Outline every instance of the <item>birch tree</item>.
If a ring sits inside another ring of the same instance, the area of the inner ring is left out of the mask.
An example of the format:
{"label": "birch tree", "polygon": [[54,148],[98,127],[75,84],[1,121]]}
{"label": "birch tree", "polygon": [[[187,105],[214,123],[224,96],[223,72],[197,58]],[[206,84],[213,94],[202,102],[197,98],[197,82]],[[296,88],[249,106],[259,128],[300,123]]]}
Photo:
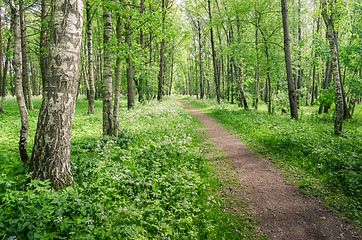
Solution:
{"label": "birch tree", "polygon": [[329,47],[331,54],[331,60],[332,76],[334,84],[334,88],[336,101],[336,114],[334,124],[334,131],[336,135],[340,135],[342,131],[342,127],[344,116],[344,109],[343,102],[344,104],[342,88],[340,79],[340,75],[338,58],[337,39],[337,34],[334,25],[335,21],[336,13],[335,5],[333,0],[321,0],[322,10],[322,14],[326,27],[326,37],[329,43]]}
{"label": "birch tree", "polygon": [[113,73],[112,66],[112,53],[109,45],[112,31],[112,23],[111,12],[107,8],[104,2],[103,5],[103,12],[104,30],[103,35],[104,57],[104,62],[103,73],[104,71],[103,80],[102,94],[103,106],[103,133],[106,135],[113,135],[113,110],[112,106],[113,94],[112,77]]}
{"label": "birch tree", "polygon": [[70,151],[71,135],[79,76],[80,57],[82,38],[83,16],[83,0],[70,1],[62,0],[53,0],[53,8],[52,29],[49,50],[47,76],[44,84],[42,105],[40,109],[37,128],[29,170],[34,178],[41,180],[49,179],[54,189],[60,189],[71,184],[74,180],[72,175],[70,163]]}

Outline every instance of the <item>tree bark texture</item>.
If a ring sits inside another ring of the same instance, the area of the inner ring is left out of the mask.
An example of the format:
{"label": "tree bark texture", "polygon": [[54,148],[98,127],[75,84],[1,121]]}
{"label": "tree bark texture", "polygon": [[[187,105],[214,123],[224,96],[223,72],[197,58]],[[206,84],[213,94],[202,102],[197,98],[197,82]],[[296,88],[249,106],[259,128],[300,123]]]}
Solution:
{"label": "tree bark texture", "polygon": [[20,18],[21,36],[22,64],[22,75],[23,91],[25,99],[25,101],[29,111],[33,111],[34,110],[32,100],[31,85],[29,72],[29,68],[28,53],[27,54],[28,48],[27,44],[26,27],[25,15],[24,6],[24,2],[25,1],[21,0],[19,6]]}
{"label": "tree bark texture", "polygon": [[256,28],[255,31],[255,45],[256,57],[255,74],[255,96],[254,94],[255,102],[255,107],[256,111],[258,109],[259,97],[259,54],[258,37],[258,28]]}
{"label": "tree bark texture", "polygon": [[[218,78],[217,65],[216,53],[214,39],[213,29],[214,28],[210,27],[210,33],[212,50],[212,54],[214,71],[214,79],[216,87],[216,91],[217,101],[220,105],[220,79]],[[208,11],[210,23],[212,23],[211,3],[209,0],[208,0]]]}
{"label": "tree bark texture", "polygon": [[[48,51],[48,19],[49,21],[48,14],[48,4],[49,4],[47,0],[41,0],[41,21],[40,42],[40,56],[39,58],[40,62],[41,74],[42,78],[43,90],[44,92],[45,83],[47,82],[46,77],[47,77]],[[43,96],[44,98],[44,93]]]}
{"label": "tree bark texture", "polygon": [[15,75],[15,91],[21,119],[21,126],[19,146],[19,151],[22,162],[27,165],[29,163],[29,159],[26,148],[27,148],[28,128],[28,119],[27,117],[28,113],[25,101],[22,85],[22,78],[21,45],[21,40],[20,17],[19,5],[13,5],[16,7],[13,9],[14,27],[14,58],[13,63]]}
{"label": "tree bark texture", "polygon": [[[118,137],[119,125],[119,112],[120,96],[120,92],[121,72],[121,59],[119,55],[121,53],[118,53],[118,55],[116,59],[115,74],[115,82],[114,101],[113,118],[114,130],[113,134]],[[116,32],[118,48],[120,48],[122,39],[121,32],[122,34],[122,29],[120,16],[118,14],[117,19]]]}
{"label": "tree bark texture", "polygon": [[[6,95],[6,91],[7,75],[10,58],[9,56],[6,56],[4,66],[2,80],[2,86],[3,86],[0,93],[0,96],[5,97]],[[11,33],[9,37],[8,38],[6,50],[5,52],[8,53],[10,49],[11,45],[11,42],[14,29],[14,19],[12,16],[10,26],[10,33]],[[10,79],[12,79],[11,77]],[[1,78],[0,80],[1,82]],[[13,91],[12,92],[13,94]]]}
{"label": "tree bark texture", "polygon": [[[165,49],[166,41],[164,37],[161,42],[160,55],[160,66],[158,78],[158,88],[157,99],[158,101],[162,101],[163,91],[163,85],[165,70]],[[166,19],[166,11],[168,3],[168,0],[162,0],[162,9],[163,13],[162,26],[163,31]]]}
{"label": "tree bark texture", "polygon": [[135,95],[134,90],[134,80],[133,69],[133,65],[131,57],[131,31],[130,27],[128,23],[126,23],[125,26],[126,32],[126,36],[125,38],[126,44],[128,47],[128,53],[126,58],[127,68],[127,87],[128,105],[128,109],[133,109],[134,107],[134,99]]}
{"label": "tree bark texture", "polygon": [[202,47],[201,24],[199,18],[197,22],[198,31],[199,49],[199,62],[200,78],[199,82],[200,88],[200,99],[203,99],[204,95],[203,82],[203,73],[202,56]]}
{"label": "tree bark texture", "polygon": [[290,48],[289,26],[288,17],[287,0],[281,0],[281,5],[283,22],[284,42],[284,51],[285,55],[286,71],[287,74],[288,92],[290,109],[291,117],[297,120],[298,118],[297,98],[293,81],[292,64],[292,62]]}
{"label": "tree bark texture", "polygon": [[[326,36],[329,43],[329,47],[331,52],[331,59],[332,75],[334,84],[334,88],[336,100],[336,115],[334,123],[334,131],[335,135],[340,135],[342,131],[342,127],[344,116],[344,108],[343,104],[344,104],[343,96],[342,87],[340,79],[340,75],[338,59],[338,54],[336,34],[334,27],[334,21],[335,9],[334,2],[325,0],[321,0],[322,10],[322,14],[324,21],[326,25]],[[328,10],[331,10],[331,15],[327,14]]]}
{"label": "tree bark texture", "polygon": [[50,179],[53,188],[58,190],[71,184],[73,180],[70,163],[70,153],[71,133],[74,114],[79,76],[82,37],[83,17],[83,0],[70,1],[66,0],[54,0],[53,26],[49,48],[49,60],[43,99],[39,114],[38,123],[34,144],[29,172],[33,172],[33,177],[40,180]]}
{"label": "tree bark texture", "polygon": [[95,80],[94,75],[93,46],[92,22],[91,5],[90,0],[86,0],[86,9],[87,19],[86,28],[87,40],[88,60],[88,82],[89,86],[88,107],[88,113],[93,114],[94,114],[95,110],[94,111],[95,93]]}
{"label": "tree bark texture", "polygon": [[109,45],[112,32],[112,23],[111,12],[103,5],[103,10],[104,32],[103,37],[104,55],[103,60],[104,58],[103,75],[102,97],[103,103],[103,134],[108,135],[113,135],[113,106],[112,108],[113,92],[112,77],[113,73],[112,68],[112,53]]}

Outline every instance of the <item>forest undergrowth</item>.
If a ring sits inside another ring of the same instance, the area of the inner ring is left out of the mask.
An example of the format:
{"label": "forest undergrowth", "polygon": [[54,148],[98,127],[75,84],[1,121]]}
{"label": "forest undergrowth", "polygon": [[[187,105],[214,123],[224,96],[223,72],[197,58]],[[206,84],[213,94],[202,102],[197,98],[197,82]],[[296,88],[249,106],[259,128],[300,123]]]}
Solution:
{"label": "forest undergrowth", "polygon": [[[0,116],[0,239],[161,239],[262,239],[252,219],[227,213],[224,209],[226,202],[218,193],[223,184],[214,175],[213,167],[206,159],[206,146],[201,136],[196,131],[201,125],[174,98],[168,98],[161,103],[155,102],[136,105],[135,110],[120,110],[120,131],[118,137],[102,136],[102,106],[100,101],[96,101],[96,114],[90,116],[87,112],[87,100],[78,100],[73,126],[71,156],[71,162],[75,183],[62,191],[51,190],[49,181],[28,180],[27,168],[21,165],[18,153],[18,142],[20,123],[16,100],[8,100],[3,103],[8,113]],[[40,99],[34,99],[35,110],[29,114],[29,135],[28,152],[32,149],[33,141],[40,104]],[[121,109],[126,109],[126,99],[121,100]]]}
{"label": "forest undergrowth", "polygon": [[282,170],[289,180],[298,186],[303,192],[311,194],[323,200],[324,204],[334,210],[361,229],[362,217],[362,205],[361,201],[362,189],[362,124],[362,105],[357,105],[353,119],[344,122],[343,133],[340,137],[333,134],[333,123],[334,117],[333,113],[317,115],[317,106],[311,107],[303,106],[299,109],[300,117],[298,121],[292,120],[288,114],[268,114],[265,104],[260,107],[258,111],[240,109],[237,105],[224,102],[219,105],[215,100],[199,100],[193,97],[182,97],[189,103],[215,118],[256,152],[269,158]]}

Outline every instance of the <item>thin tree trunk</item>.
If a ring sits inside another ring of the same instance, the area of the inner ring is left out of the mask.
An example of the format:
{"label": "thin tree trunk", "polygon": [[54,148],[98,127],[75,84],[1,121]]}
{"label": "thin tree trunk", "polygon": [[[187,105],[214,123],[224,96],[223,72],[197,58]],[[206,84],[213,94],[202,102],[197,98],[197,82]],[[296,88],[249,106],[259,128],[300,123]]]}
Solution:
{"label": "thin tree trunk", "polygon": [[[4,66],[2,80],[2,86],[3,86],[0,93],[0,96],[5,97],[6,95],[7,75],[10,58],[10,56],[6,56]],[[14,29],[14,19],[12,16],[10,26],[10,33],[11,33],[8,38],[6,52],[7,53],[9,52],[11,45],[11,41]],[[14,92],[14,91],[12,88],[11,90],[12,96]],[[10,72],[10,76],[12,74],[11,70]],[[12,80],[12,77],[9,78]],[[1,82],[1,78],[0,80]],[[12,84],[11,85],[12,87]]]}
{"label": "thin tree trunk", "polygon": [[86,0],[86,9],[87,19],[86,28],[87,40],[88,60],[88,82],[89,86],[88,105],[88,113],[93,115],[95,111],[94,107],[95,99],[95,80],[94,75],[93,46],[92,22],[91,9],[91,5],[90,0]]}
{"label": "thin tree trunk", "polygon": [[83,1],[73,1],[73,3],[63,0],[54,0],[53,4],[54,8],[54,15],[52,35],[53,36],[49,50],[49,67],[47,71],[47,81],[45,85],[42,105],[40,111],[29,172],[33,172],[33,177],[39,180],[44,180],[48,179],[52,182],[52,187],[58,190],[71,184],[74,180],[72,175],[70,163],[70,151],[71,133],[74,114],[79,76],[82,37],[83,17]]}
{"label": "thin tree trunk", "polygon": [[352,117],[349,111],[346,100],[344,89],[343,84],[344,86],[344,81],[342,81],[340,66],[339,57],[338,37],[338,33],[336,32],[335,31],[334,38],[335,46],[337,59],[337,63],[339,75],[340,76],[339,78],[342,94],[343,106],[343,110],[344,116],[343,114],[344,119],[348,119],[352,118]]}
{"label": "thin tree trunk", "polygon": [[336,37],[337,37],[334,27],[334,20],[335,10],[332,2],[328,2],[328,7],[332,8],[330,17],[327,12],[327,0],[321,0],[322,8],[322,15],[327,28],[326,32],[326,36],[329,43],[329,47],[331,52],[331,63],[333,76],[334,86],[336,101],[336,115],[334,125],[334,131],[335,135],[340,135],[342,132],[342,128],[344,117],[344,104],[342,87],[340,77],[338,57],[337,41]]}
{"label": "thin tree trunk", "polygon": [[[2,89],[7,87],[5,86],[7,85],[3,85],[2,81],[3,67],[3,48],[2,31],[2,19],[3,17],[1,13],[3,11],[0,11],[0,97],[2,92]],[[2,110],[4,110],[4,109],[0,101],[0,112],[3,113]]]}
{"label": "thin tree trunk", "polygon": [[134,82],[133,69],[133,65],[131,59],[131,45],[130,32],[131,30],[128,23],[125,24],[126,31],[126,35],[125,40],[128,47],[129,51],[126,58],[127,66],[127,85],[128,105],[128,109],[130,109],[134,108]]}
{"label": "thin tree trunk", "polygon": [[25,1],[21,0],[19,6],[20,16],[21,38],[22,60],[22,74],[23,90],[26,104],[27,104],[29,110],[32,111],[34,110],[32,100],[31,85],[29,71],[29,64],[27,51],[28,49],[27,45],[26,26],[25,15],[24,6],[24,2]]}
{"label": "thin tree trunk", "polygon": [[201,24],[199,18],[197,22],[198,31],[199,49],[199,64],[200,76],[199,80],[200,90],[200,99],[203,99],[204,97],[203,80],[203,73],[202,56],[202,46],[201,29]]}
{"label": "thin tree trunk", "polygon": [[259,56],[258,35],[258,28],[256,28],[255,33],[255,42],[256,58],[255,75],[255,97],[254,95],[255,101],[255,107],[256,111],[258,109],[259,95]]}
{"label": "thin tree trunk", "polygon": [[171,67],[171,71],[170,82],[169,91],[169,95],[171,95],[173,80],[173,76],[174,62],[174,54],[172,54]]}
{"label": "thin tree trunk", "polygon": [[21,126],[19,146],[19,150],[21,159],[24,164],[27,165],[29,164],[29,159],[27,151],[28,126],[28,119],[27,117],[28,113],[23,92],[22,83],[22,73],[21,50],[21,38],[20,19],[20,15],[19,6],[12,4],[15,8],[13,9],[14,25],[14,58],[13,62],[15,74],[15,91],[21,119]]}
{"label": "thin tree trunk", "polygon": [[104,58],[103,74],[104,72],[102,89],[103,111],[103,134],[108,135],[113,135],[113,115],[112,100],[113,96],[112,81],[112,77],[113,73],[112,68],[112,52],[109,46],[110,41],[112,32],[112,22],[111,13],[106,6],[103,6],[103,14],[104,30],[103,39],[104,55],[103,60]]}
{"label": "thin tree trunk", "polygon": [[[160,57],[160,66],[158,78],[158,88],[157,99],[158,101],[162,101],[163,90],[163,86],[165,67],[165,50],[166,40],[163,38],[161,42]],[[162,9],[163,13],[162,24],[162,29],[164,29],[164,27],[166,19],[166,11],[168,4],[168,0],[162,0]]]}
{"label": "thin tree trunk", "polygon": [[[115,73],[115,81],[114,102],[114,106],[113,115],[114,121],[113,119],[114,125],[114,136],[118,136],[119,126],[119,112],[120,96],[120,92],[121,72],[121,59],[119,55],[120,53],[118,52],[116,60]],[[120,16],[118,14],[117,19],[116,31],[117,41],[118,47],[120,48],[122,40],[122,34],[121,36],[122,29]]]}
{"label": "thin tree trunk", "polygon": [[[312,92],[311,105],[315,105],[314,104],[315,99],[317,99],[316,94],[315,87],[316,89],[316,68],[317,54],[314,48],[315,55],[314,53],[313,71],[312,76],[313,77],[312,84]],[[317,22],[317,33],[319,33],[320,23],[320,17],[319,15]]]}
{"label": "thin tree trunk", "polygon": [[[331,62],[329,59],[326,63],[326,67],[325,74],[322,86],[323,89],[326,90],[329,88],[329,85],[332,77]],[[328,111],[330,107],[329,105],[325,103],[320,105],[318,113],[321,114],[322,114],[324,108],[324,113],[328,113]]]}
{"label": "thin tree trunk", "polygon": [[3,106],[1,102],[0,103],[0,113],[2,114],[6,114],[5,108]]}
{"label": "thin tree trunk", "polygon": [[[144,100],[144,89],[145,91],[144,82],[144,78],[143,80],[144,75],[141,74],[140,77],[138,87],[138,92],[139,102],[143,102]],[[142,26],[140,29],[140,44],[141,48],[144,48],[144,34]],[[140,3],[140,12],[141,16],[143,16],[144,10],[144,4],[145,0],[141,0]],[[151,42],[151,39],[150,40]],[[150,44],[151,46],[151,43]]]}
{"label": "thin tree trunk", "polygon": [[297,98],[293,81],[292,64],[290,49],[289,27],[288,18],[288,13],[287,4],[286,0],[281,0],[282,15],[283,21],[284,43],[285,60],[286,64],[287,79],[288,87],[289,103],[290,107],[291,117],[297,120],[298,119]]}
{"label": "thin tree trunk", "polygon": [[[220,104],[220,82],[218,76],[217,65],[216,52],[215,48],[214,37],[213,29],[211,26],[210,29],[211,42],[212,52],[213,63],[214,73],[214,78],[216,89],[217,102]],[[209,0],[208,0],[208,11],[210,23],[212,23],[211,3]]]}
{"label": "thin tree trunk", "polygon": [[49,4],[47,0],[41,0],[41,21],[40,42],[40,64],[42,80],[43,90],[44,93],[45,84],[47,81],[46,76],[47,78],[47,68],[48,60],[47,62],[48,50],[48,21],[48,11],[47,13],[48,8],[48,4]]}

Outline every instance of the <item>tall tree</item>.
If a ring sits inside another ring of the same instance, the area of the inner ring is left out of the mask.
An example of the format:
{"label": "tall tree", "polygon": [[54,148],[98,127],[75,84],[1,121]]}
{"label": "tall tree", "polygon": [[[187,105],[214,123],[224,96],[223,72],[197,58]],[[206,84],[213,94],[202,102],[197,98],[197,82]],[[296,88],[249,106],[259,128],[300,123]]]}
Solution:
{"label": "tall tree", "polygon": [[21,118],[21,126],[19,146],[19,150],[21,159],[23,163],[27,165],[29,162],[29,158],[27,152],[28,125],[28,119],[27,117],[28,113],[25,101],[22,84],[22,67],[21,54],[22,56],[21,47],[21,39],[20,18],[20,14],[19,5],[12,0],[11,6],[12,4],[12,9],[14,21],[14,60],[13,62],[15,74],[15,89],[17,101]]}
{"label": "tall tree", "polygon": [[28,110],[32,111],[34,110],[32,100],[31,85],[29,71],[28,50],[27,41],[26,26],[25,13],[24,6],[24,2],[25,1],[21,0],[19,4],[20,23],[21,33],[21,47],[22,55],[21,53],[22,59],[22,79],[23,91],[25,99],[25,102],[28,107]]}
{"label": "tall tree", "polygon": [[203,99],[204,95],[203,82],[203,75],[202,52],[202,38],[201,23],[199,18],[197,21],[198,38],[199,50],[199,65],[200,77],[199,81],[200,89],[200,99]]}
{"label": "tall tree", "polygon": [[214,34],[212,24],[212,19],[211,4],[210,0],[208,0],[208,10],[210,25],[211,23],[210,30],[210,35],[212,51],[213,64],[214,70],[214,78],[216,89],[217,102],[220,104],[220,79],[218,74],[217,65],[216,48],[215,50]]}
{"label": "tall tree", "polygon": [[126,58],[127,68],[127,103],[128,109],[130,109],[134,108],[134,82],[133,65],[131,57],[132,53],[131,49],[132,45],[131,36],[131,30],[132,30],[130,25],[131,23],[132,16],[130,13],[127,17],[125,14],[125,34],[126,34],[125,38],[125,42],[127,46],[128,50]]}
{"label": "tall tree", "polygon": [[334,129],[335,135],[340,135],[342,131],[342,127],[344,116],[344,108],[343,104],[344,104],[342,87],[340,77],[339,65],[338,56],[337,34],[335,30],[334,24],[337,16],[336,8],[334,0],[321,0],[322,11],[322,15],[326,26],[326,36],[329,43],[329,47],[331,54],[331,64],[334,87],[336,102],[336,111],[335,109],[336,114],[334,124]]}
{"label": "tall tree", "polygon": [[44,85],[42,105],[39,114],[38,123],[30,165],[29,172],[32,172],[34,178],[41,180],[49,179],[54,189],[60,189],[71,184],[73,180],[70,163],[70,151],[71,133],[74,114],[79,76],[80,58],[82,38],[83,18],[83,9],[84,5],[82,0],[77,1],[53,0],[53,7],[52,30],[49,51],[49,61],[46,79],[46,83]]}
{"label": "tall tree", "polygon": [[104,28],[103,41],[104,51],[103,82],[102,90],[103,110],[103,134],[108,135],[113,135],[113,110],[112,106],[113,92],[112,74],[113,76],[112,65],[112,51],[110,45],[111,36],[112,32],[112,19],[110,10],[108,10],[105,1],[103,1],[103,20]]}
{"label": "tall tree", "polygon": [[[114,133],[112,133],[116,136],[118,136],[119,126],[119,113],[120,93],[121,72],[121,62],[120,51],[118,50],[116,61],[115,72],[115,77],[114,106],[113,115]],[[121,19],[119,14],[117,14],[116,34],[117,40],[118,48],[119,50],[121,46],[122,36],[122,32]]]}
{"label": "tall tree", "polygon": [[92,18],[91,5],[90,0],[86,0],[86,13],[87,18],[86,27],[87,40],[88,60],[88,78],[89,86],[88,107],[88,113],[93,114],[94,114],[95,110],[94,111],[95,93],[95,83],[94,74],[93,45]]}
{"label": "tall tree", "polygon": [[42,78],[43,90],[45,86],[47,74],[47,70],[48,42],[48,21],[50,21],[48,13],[48,8],[49,4],[47,0],[41,0],[41,20],[40,39],[39,43],[40,53],[39,58],[41,74]]}
{"label": "tall tree", "polygon": [[[163,86],[165,70],[165,49],[166,41],[165,36],[163,36],[161,41],[160,52],[160,65],[158,79],[158,88],[157,99],[158,101],[162,101],[163,91]],[[162,34],[164,34],[164,29],[165,25],[167,8],[168,4],[168,0],[162,0]]]}
{"label": "tall tree", "polygon": [[[10,58],[9,54],[10,52],[11,43],[14,27],[14,19],[12,16],[10,26],[10,34],[8,38],[7,45],[5,53],[6,53],[4,66],[2,80],[2,86],[3,86],[0,93],[0,96],[5,97],[6,95],[7,76],[7,75]],[[10,79],[12,79],[11,77]]]}
{"label": "tall tree", "polygon": [[287,75],[288,91],[289,101],[290,111],[291,117],[297,120],[298,118],[298,113],[297,98],[295,90],[294,81],[293,83],[292,62],[290,48],[289,26],[288,17],[287,0],[281,0],[282,17],[283,21],[284,43],[284,51],[285,55],[286,71]]}

